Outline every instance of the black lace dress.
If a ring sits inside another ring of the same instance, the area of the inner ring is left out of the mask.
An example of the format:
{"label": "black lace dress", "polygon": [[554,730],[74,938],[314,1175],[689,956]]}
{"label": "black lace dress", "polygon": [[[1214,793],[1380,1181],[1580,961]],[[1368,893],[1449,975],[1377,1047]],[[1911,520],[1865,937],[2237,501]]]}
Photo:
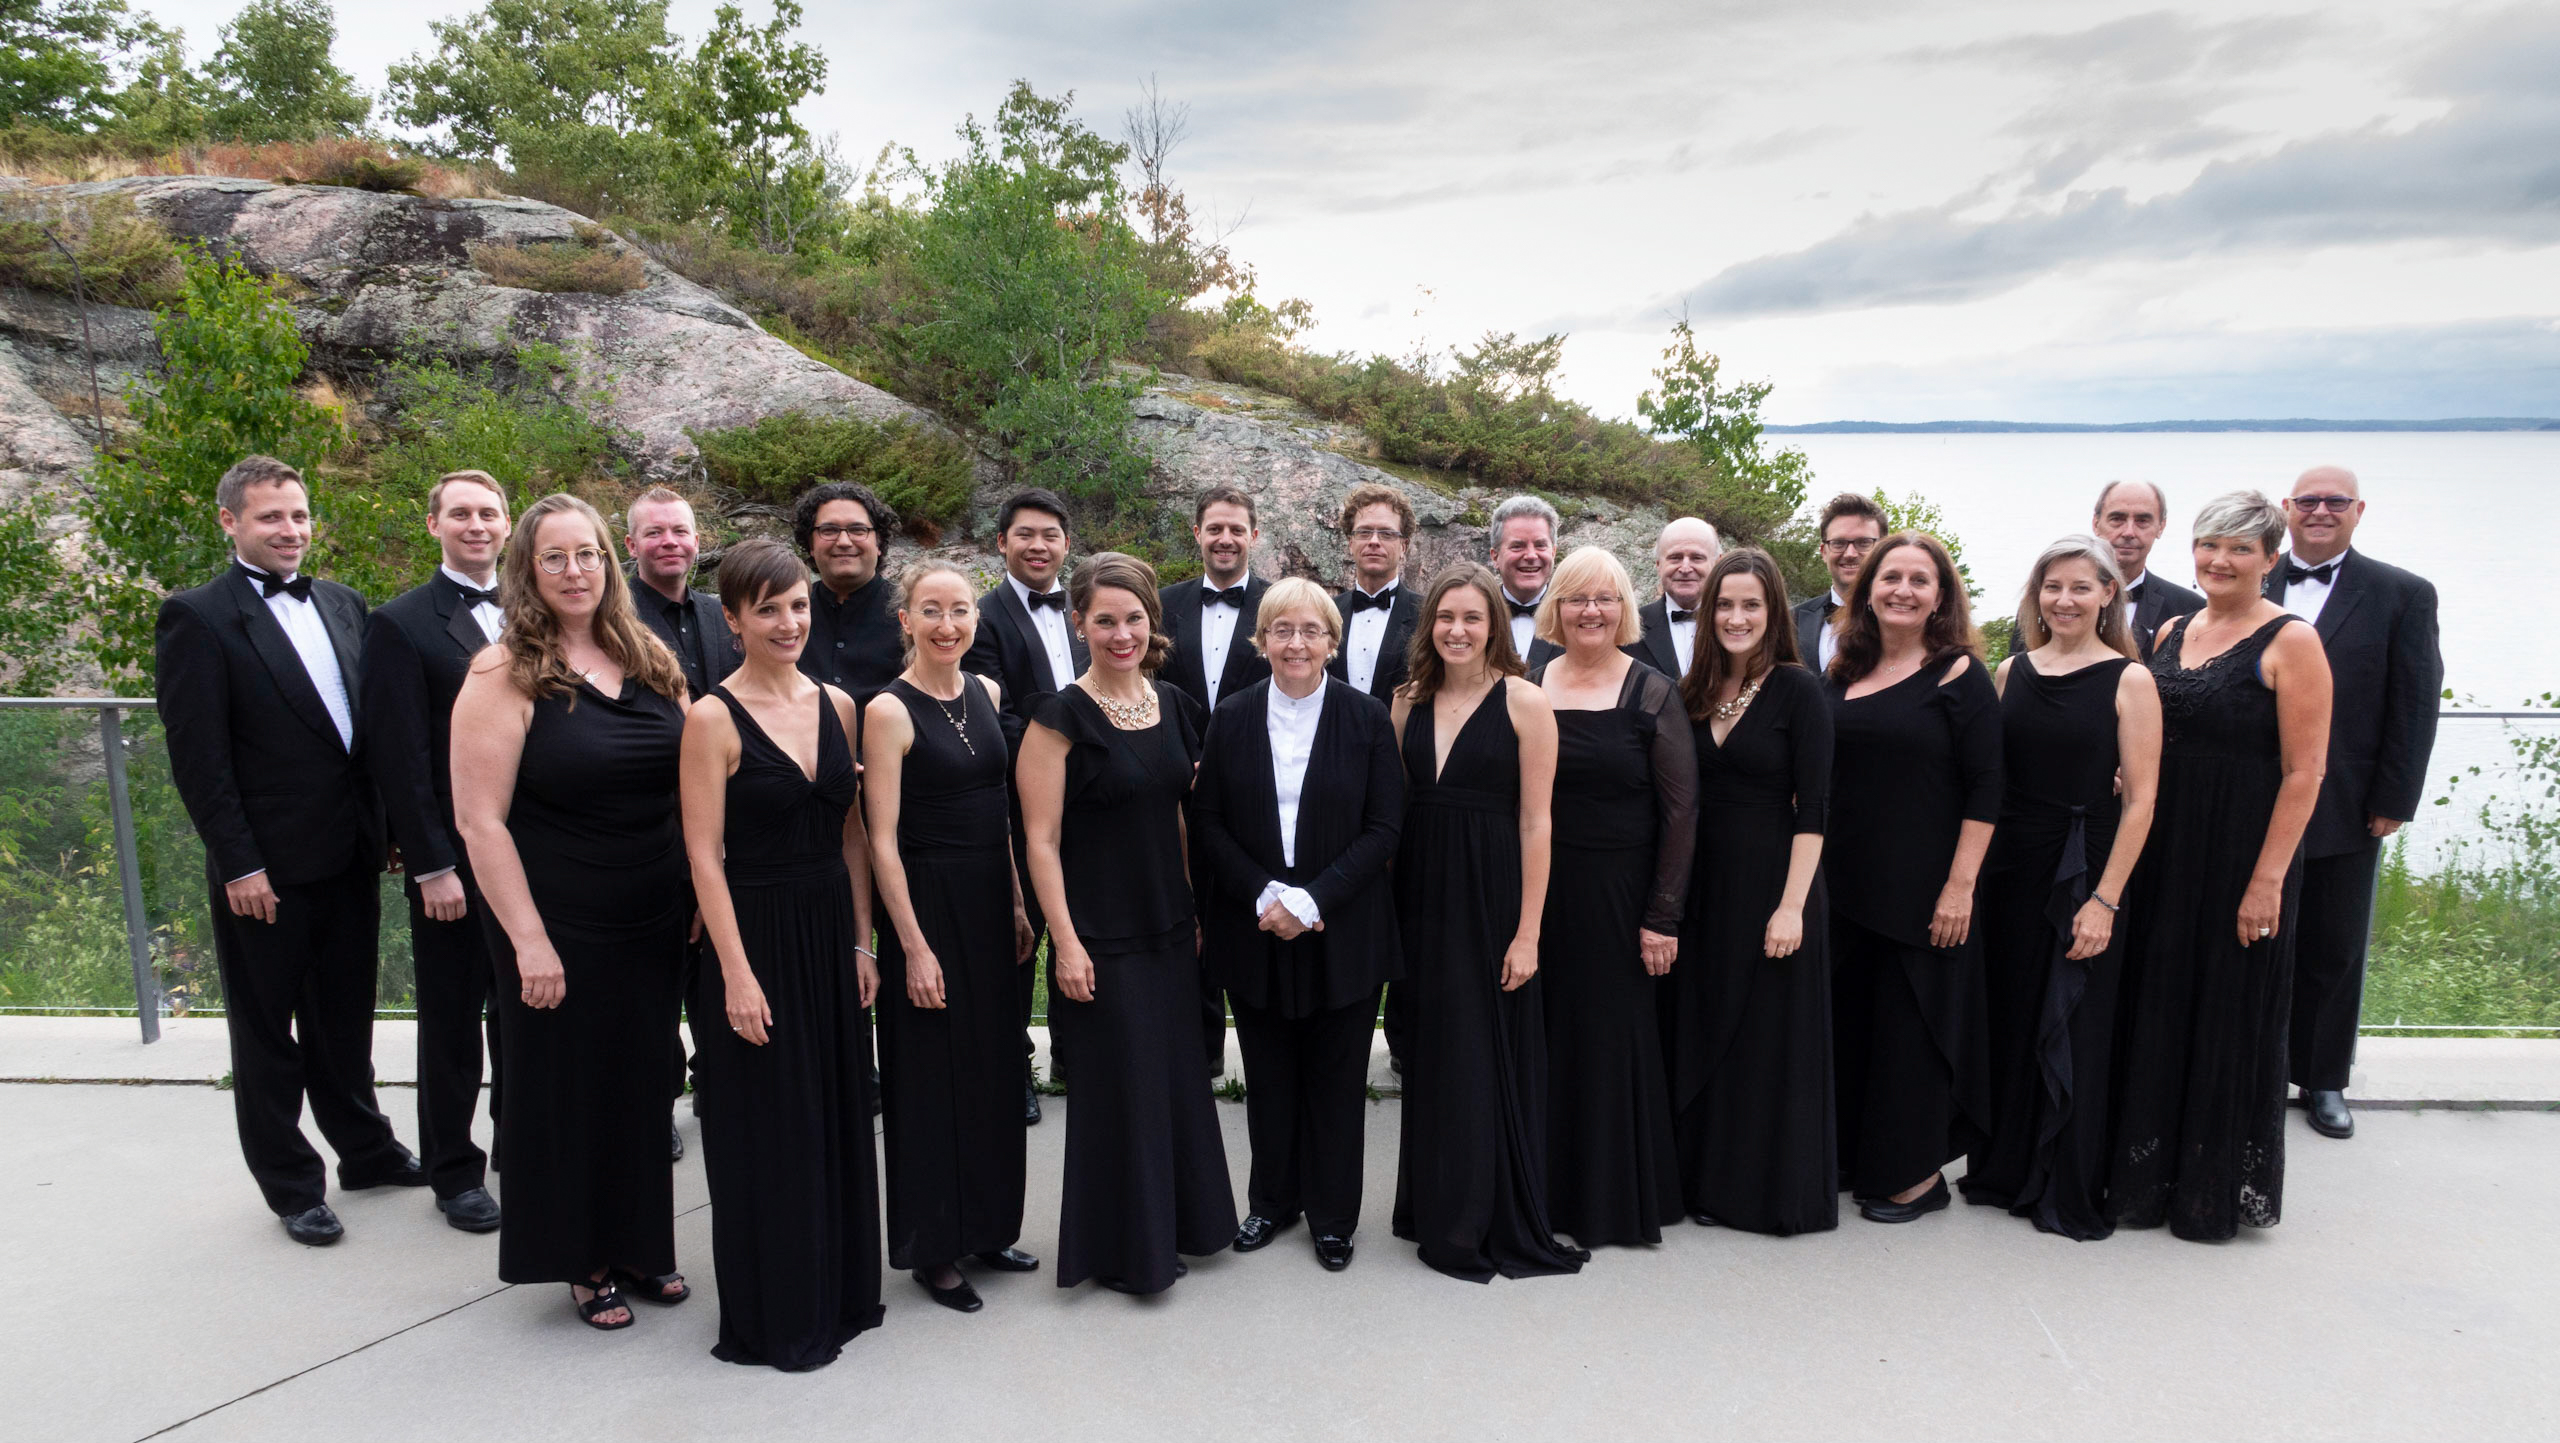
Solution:
{"label": "black lace dress", "polygon": [[725,875],[744,953],[774,1020],[764,1046],[748,1043],[728,1025],[725,980],[716,960],[702,968],[692,1001],[720,1325],[714,1357],[801,1372],[832,1362],[851,1338],[882,1321],[879,1196],[870,1102],[871,1040],[858,986],[851,886],[843,855],[845,819],[858,794],[854,758],[835,706],[821,687],[815,776],[808,775],[723,686],[710,693],[728,707],[740,738],[740,760],[725,790]]}
{"label": "black lace dress", "polygon": [[2276,693],[2262,679],[2259,662],[2277,630],[2299,618],[2278,617],[2199,668],[2182,665],[2183,638],[2192,618],[2181,618],[2150,659],[2163,704],[2164,736],[2159,794],[2152,834],[2125,909],[2132,921],[2121,991],[2114,1129],[2106,1213],[2120,1227],[2169,1227],[2190,1240],[2228,1240],[2240,1225],[2274,1226],[2281,1215],[2291,979],[2301,876],[2299,852],[2287,874],[2276,935],[2243,947],[2236,933],[2237,911],[2258,860],[2283,779]]}
{"label": "black lace dress", "polygon": [[2011,658],[2001,706],[2004,747],[2003,811],[1979,881],[1977,915],[1984,941],[1993,1120],[1989,1143],[1976,1150],[1962,1187],[1968,1202],[2006,1208],[2044,1230],[2083,1241],[2105,1238],[2112,1228],[2103,1215],[2108,1074],[2126,926],[2119,920],[2107,949],[2093,958],[2071,960],[2075,919],[2108,865],[2119,819],[2117,690],[2130,658],[2110,658],[2055,677],[2041,673],[2023,652]]}

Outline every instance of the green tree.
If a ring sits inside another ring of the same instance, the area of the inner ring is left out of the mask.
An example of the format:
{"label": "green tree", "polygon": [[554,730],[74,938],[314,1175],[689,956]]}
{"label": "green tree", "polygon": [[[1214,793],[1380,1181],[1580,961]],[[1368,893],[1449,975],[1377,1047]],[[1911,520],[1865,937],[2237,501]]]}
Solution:
{"label": "green tree", "polygon": [[[137,426],[132,438],[91,470],[82,508],[98,558],[86,583],[99,630],[96,654],[108,672],[149,676],[154,618],[164,589],[199,583],[222,565],[231,550],[215,519],[214,490],[222,473],[243,456],[263,452],[309,471],[337,448],[343,436],[337,417],[296,389],[309,354],[276,282],[249,271],[234,258],[192,248],[184,257],[183,299],[153,322],[163,367],[157,386],[132,385],[125,400]],[[325,496],[314,496],[325,519]]]}
{"label": "green tree", "polygon": [[251,143],[342,135],[359,130],[370,114],[371,102],[330,58],[336,34],[333,10],[326,0],[253,0],[221,30],[221,44],[205,71],[211,94],[208,122],[212,134]]}
{"label": "green tree", "polygon": [[1809,460],[1799,449],[1787,448],[1771,452],[1764,441],[1760,408],[1774,386],[1769,382],[1748,382],[1728,387],[1720,381],[1720,358],[1699,348],[1690,321],[1685,316],[1674,325],[1671,344],[1662,352],[1664,364],[1653,372],[1660,390],[1640,394],[1636,411],[1657,435],[1673,436],[1688,444],[1715,469],[1712,490],[1717,508],[1749,538],[1775,533],[1804,503],[1812,476]]}
{"label": "green tree", "polygon": [[109,128],[117,137],[141,145],[159,147],[180,145],[206,137],[210,96],[204,78],[185,60],[183,31],[160,29],[138,64],[133,80],[112,99],[117,116]]}
{"label": "green tree", "polygon": [[132,64],[137,53],[163,43],[171,34],[130,14],[123,0],[0,0],[0,116],[11,122],[67,131],[93,130],[116,118],[116,76]]}
{"label": "green tree", "polygon": [[1887,535],[1907,531],[1928,533],[1945,545],[1971,600],[1979,603],[1983,588],[1974,578],[1965,562],[1962,542],[1948,526],[1940,508],[1915,491],[1897,500],[1880,487],[1872,497],[1886,514]]}
{"label": "green tree", "polygon": [[770,252],[789,253],[841,201],[840,165],[832,171],[793,112],[809,96],[823,92],[828,60],[814,46],[790,38],[804,16],[796,0],[776,0],[774,16],[762,29],[749,25],[736,5],[720,5],[712,29],[689,62],[681,116],[669,115],[670,126],[695,124],[711,203],[726,214],[732,233]]}

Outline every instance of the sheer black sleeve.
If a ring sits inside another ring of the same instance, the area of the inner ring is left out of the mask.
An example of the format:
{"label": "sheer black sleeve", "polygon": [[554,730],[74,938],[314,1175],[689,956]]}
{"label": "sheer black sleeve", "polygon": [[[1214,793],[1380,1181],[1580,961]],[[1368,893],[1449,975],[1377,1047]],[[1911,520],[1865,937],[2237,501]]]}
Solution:
{"label": "sheer black sleeve", "polygon": [[1955,737],[1956,762],[1963,782],[1962,818],[1967,821],[1997,822],[2003,786],[2003,740],[1999,697],[1985,667],[1976,659],[1966,666],[1962,675],[1940,686],[1941,695],[1950,705],[1949,714]]}
{"label": "sheer black sleeve", "polygon": [[1803,667],[1781,667],[1772,673],[1766,686],[1784,689],[1781,699],[1787,708],[1786,725],[1791,751],[1791,770],[1794,793],[1794,831],[1799,834],[1823,835],[1827,826],[1828,796],[1834,751],[1833,724],[1830,702],[1819,680]]}
{"label": "sheer black sleeve", "polygon": [[1634,694],[1626,703],[1651,716],[1653,735],[1649,750],[1657,808],[1656,865],[1653,886],[1647,904],[1644,926],[1660,934],[1677,936],[1686,903],[1696,839],[1697,761],[1693,729],[1677,685],[1659,672],[1638,663]]}

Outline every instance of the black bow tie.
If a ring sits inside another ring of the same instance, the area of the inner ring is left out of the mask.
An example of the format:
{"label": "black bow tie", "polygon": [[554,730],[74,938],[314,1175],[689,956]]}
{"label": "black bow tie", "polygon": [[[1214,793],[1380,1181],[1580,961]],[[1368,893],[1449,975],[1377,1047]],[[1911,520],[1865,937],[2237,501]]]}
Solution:
{"label": "black bow tie", "polygon": [[1668,620],[1673,623],[1693,622],[1696,616],[1695,611],[1673,609],[1668,611]]}
{"label": "black bow tie", "polygon": [[2309,581],[2330,584],[2339,566],[2339,561],[2334,559],[2319,565],[2306,567],[2298,563],[2289,562],[2286,568],[2286,578],[2289,585]]}
{"label": "black bow tie", "polygon": [[457,591],[467,606],[490,605],[498,605],[499,593],[495,588],[481,589],[455,582]]}
{"label": "black bow tie", "polygon": [[1397,590],[1391,586],[1373,595],[1354,588],[1349,593],[1347,608],[1353,614],[1369,609],[1388,610],[1392,608]]}
{"label": "black bow tie", "polygon": [[1842,604],[1827,593],[1823,599],[1823,617],[1828,621],[1839,609]]}
{"label": "black bow tie", "polygon": [[1535,600],[1525,602],[1511,598],[1506,594],[1505,599],[1512,617],[1534,616],[1539,603]]}
{"label": "black bow tie", "polygon": [[272,598],[280,592],[291,595],[294,599],[308,601],[313,587],[313,579],[307,575],[299,575],[289,580],[243,565],[241,569],[246,576],[259,586],[263,597]]}
{"label": "black bow tie", "polygon": [[1027,593],[1025,599],[1029,609],[1036,611],[1044,607],[1059,610],[1062,614],[1066,608],[1067,596],[1063,588],[1055,591],[1036,593]]}
{"label": "black bow tie", "polygon": [[1239,584],[1222,590],[1204,586],[1202,597],[1204,605],[1224,604],[1241,610],[1247,593],[1247,584]]}

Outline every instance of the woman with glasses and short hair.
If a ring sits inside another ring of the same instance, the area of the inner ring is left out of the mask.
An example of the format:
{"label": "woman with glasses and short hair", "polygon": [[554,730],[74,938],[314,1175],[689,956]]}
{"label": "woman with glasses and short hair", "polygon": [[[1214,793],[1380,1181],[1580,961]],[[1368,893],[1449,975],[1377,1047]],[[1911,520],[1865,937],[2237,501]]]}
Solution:
{"label": "woman with glasses and short hair", "polygon": [[675,1267],[671,1165],[666,1139],[666,1098],[672,1084],[665,1020],[674,1015],[693,899],[678,821],[679,754],[687,692],[676,658],[638,619],[601,516],[583,500],[557,493],[527,508],[501,570],[504,633],[475,660],[454,707],[451,753],[456,820],[487,903],[507,1081],[497,1125],[506,1144],[499,1276],[508,1283],[566,1282],[583,1321],[606,1331],[631,1325],[629,1298],[674,1305],[690,1295]]}

